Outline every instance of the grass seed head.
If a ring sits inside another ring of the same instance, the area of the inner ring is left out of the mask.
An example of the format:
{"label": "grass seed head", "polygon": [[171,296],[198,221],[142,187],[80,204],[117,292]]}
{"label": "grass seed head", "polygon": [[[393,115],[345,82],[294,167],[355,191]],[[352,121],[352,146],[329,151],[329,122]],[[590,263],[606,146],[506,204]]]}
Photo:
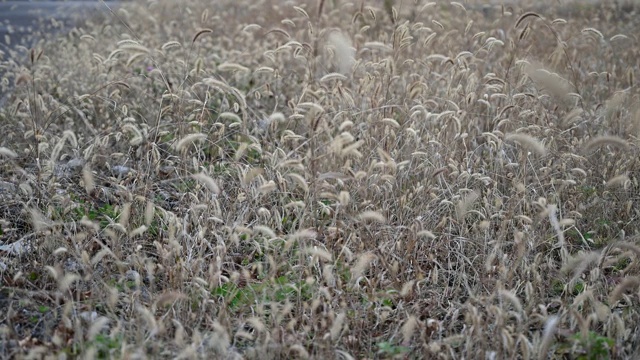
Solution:
{"label": "grass seed head", "polygon": [[614,304],[623,297],[624,292],[630,289],[637,289],[640,285],[640,277],[627,277],[623,279],[621,283],[616,286],[609,296],[608,300],[609,304]]}
{"label": "grass seed head", "polygon": [[605,146],[609,146],[623,150],[629,150],[629,145],[627,141],[617,136],[598,136],[588,141],[584,146],[584,151],[588,153],[596,150]]}
{"label": "grass seed head", "polygon": [[335,48],[335,54],[339,72],[346,75],[351,73],[351,69],[355,61],[355,50],[350,40],[342,32],[336,31],[332,31],[329,35],[328,39],[330,44]]}
{"label": "grass seed head", "polygon": [[220,194],[220,189],[218,185],[214,179],[204,173],[200,173],[192,175],[192,178],[204,185],[210,192],[216,195]]}
{"label": "grass seed head", "polygon": [[18,156],[15,152],[5,147],[0,147],[0,155],[8,158],[13,159],[17,158]]}
{"label": "grass seed head", "polygon": [[545,323],[543,335],[540,341],[538,356],[538,360],[546,359],[548,356],[548,352],[551,345],[553,341],[556,330],[559,320],[558,316],[552,316],[547,319]]}
{"label": "grass seed head", "polygon": [[544,145],[537,139],[529,135],[521,133],[510,133],[505,136],[505,140],[518,142],[523,148],[540,156],[545,156],[547,151]]}
{"label": "grass seed head", "polygon": [[379,212],[375,211],[366,211],[364,212],[363,212],[358,215],[358,219],[361,221],[368,222],[373,222],[382,224],[386,223],[386,219],[384,215]]}
{"label": "grass seed head", "polygon": [[357,261],[355,265],[351,269],[351,277],[354,282],[358,280],[368,269],[373,261],[377,260],[377,256],[372,253],[368,252],[359,256]]}
{"label": "grass seed head", "polygon": [[194,143],[203,141],[208,138],[206,134],[198,133],[193,133],[195,134],[190,134],[186,136],[178,141],[174,143],[173,147],[179,152],[183,151],[188,147],[194,144]]}

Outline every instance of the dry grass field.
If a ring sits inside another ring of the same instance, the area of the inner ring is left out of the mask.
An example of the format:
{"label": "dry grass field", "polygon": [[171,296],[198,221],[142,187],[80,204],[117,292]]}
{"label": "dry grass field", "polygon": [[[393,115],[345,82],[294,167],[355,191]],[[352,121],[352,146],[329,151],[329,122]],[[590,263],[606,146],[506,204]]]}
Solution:
{"label": "dry grass field", "polygon": [[640,356],[640,90],[640,21],[634,4],[609,1],[587,4],[550,1],[534,6],[482,6],[482,1],[346,0],[137,1],[29,49],[18,46],[0,60],[2,91],[11,92],[0,111],[0,358],[229,359],[636,359]]}

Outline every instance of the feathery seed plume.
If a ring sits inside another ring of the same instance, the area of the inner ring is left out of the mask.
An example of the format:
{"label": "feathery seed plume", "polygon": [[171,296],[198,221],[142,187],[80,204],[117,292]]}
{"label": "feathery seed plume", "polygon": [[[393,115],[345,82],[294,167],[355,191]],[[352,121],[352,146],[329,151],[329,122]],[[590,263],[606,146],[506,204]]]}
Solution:
{"label": "feathery seed plume", "polygon": [[336,51],[335,53],[338,67],[340,73],[345,74],[349,74],[353,65],[355,61],[355,50],[351,42],[344,34],[340,32],[334,31],[329,36],[329,43],[334,47]]}
{"label": "feathery seed plume", "polygon": [[505,136],[505,140],[518,142],[519,144],[527,150],[535,153],[541,156],[546,155],[546,150],[543,144],[533,137],[529,135],[520,133],[512,133]]}

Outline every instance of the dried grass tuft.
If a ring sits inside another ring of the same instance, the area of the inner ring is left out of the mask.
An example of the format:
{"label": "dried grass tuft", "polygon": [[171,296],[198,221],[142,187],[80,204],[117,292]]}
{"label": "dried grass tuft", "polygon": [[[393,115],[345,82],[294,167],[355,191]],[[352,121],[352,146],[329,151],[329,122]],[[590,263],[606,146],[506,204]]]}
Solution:
{"label": "dried grass tuft", "polygon": [[584,152],[591,152],[603,147],[608,146],[614,147],[623,150],[629,150],[629,145],[627,141],[619,137],[615,136],[600,136],[590,140],[583,146]]}
{"label": "dried grass tuft", "polygon": [[411,344],[412,337],[414,336],[416,329],[418,326],[418,319],[414,316],[409,316],[409,318],[405,322],[401,328],[401,332],[403,340],[403,344]]}
{"label": "dried grass tuft", "polygon": [[521,146],[529,151],[537,154],[540,156],[545,156],[547,152],[545,146],[536,138],[526,134],[518,133],[512,133],[505,136],[505,140],[518,142]]}
{"label": "dried grass tuft", "polygon": [[620,186],[626,189],[629,185],[630,183],[630,179],[628,175],[624,174],[620,175],[618,175],[608,180],[605,185],[607,187],[613,187]]}
{"label": "dried grass tuft", "polygon": [[204,173],[199,173],[197,174],[192,175],[192,178],[201,183],[210,191],[214,194],[219,195],[221,190],[215,180],[206,174]]}
{"label": "dried grass tuft", "polygon": [[18,156],[15,152],[5,147],[0,147],[0,155],[8,158],[13,159],[17,158]]}
{"label": "dried grass tuft", "polygon": [[456,217],[459,222],[462,222],[471,208],[478,199],[479,195],[477,192],[473,191],[462,198],[458,203],[456,207]]}
{"label": "dried grass tuft", "polygon": [[625,291],[636,288],[640,287],[640,277],[627,277],[622,280],[622,282],[616,286],[609,296],[608,300],[609,304],[614,304],[618,302],[624,293]]}
{"label": "dried grass tuft", "polygon": [[370,267],[371,263],[377,259],[377,256],[372,253],[368,252],[359,256],[357,261],[355,265],[351,269],[351,277],[353,282],[359,281],[359,279],[365,272]]}
{"label": "dried grass tuft", "polygon": [[518,298],[512,291],[504,290],[499,290],[499,292],[498,293],[503,300],[507,300],[514,307],[518,313],[522,314],[523,312],[523,308],[521,302]]}
{"label": "dried grass tuft", "polygon": [[355,50],[351,42],[342,32],[335,31],[331,32],[328,38],[329,43],[335,48],[336,59],[338,66],[339,72],[343,74],[350,74],[352,66],[355,62]]}
{"label": "dried grass tuft", "polygon": [[555,334],[559,319],[557,316],[551,316],[546,320],[542,337],[540,343],[538,355],[539,360],[547,359],[549,354],[548,353]]}
{"label": "dried grass tuft", "polygon": [[358,219],[361,221],[368,222],[375,222],[383,224],[386,223],[386,219],[384,215],[379,212],[375,211],[365,211],[358,215]]}
{"label": "dried grass tuft", "polygon": [[345,325],[346,315],[345,313],[342,313],[338,314],[334,321],[330,330],[330,337],[332,341],[337,341]]}
{"label": "dried grass tuft", "polygon": [[173,148],[180,152],[183,151],[188,147],[192,145],[197,142],[203,141],[208,138],[206,134],[199,133],[195,133],[186,136],[178,141],[174,143]]}

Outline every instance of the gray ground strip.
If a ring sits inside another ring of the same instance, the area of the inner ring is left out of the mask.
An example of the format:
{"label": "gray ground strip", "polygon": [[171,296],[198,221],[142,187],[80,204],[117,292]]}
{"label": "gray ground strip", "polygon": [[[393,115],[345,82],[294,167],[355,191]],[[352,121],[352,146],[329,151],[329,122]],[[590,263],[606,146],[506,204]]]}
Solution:
{"label": "gray ground strip", "polygon": [[[33,34],[51,35],[55,32],[64,32],[70,30],[79,20],[98,13],[109,13],[109,9],[100,0],[68,1],[0,1],[0,62],[9,58],[11,52],[15,52],[19,45],[29,49],[42,38]],[[0,108],[5,104],[9,96],[9,91],[3,92],[0,88]],[[118,2],[112,1],[105,1],[112,10],[116,9]],[[3,70],[0,66],[0,79],[3,75]],[[27,54],[21,54],[25,59]],[[52,24],[56,22],[56,27]]]}
{"label": "gray ground strip", "polygon": [[[0,49],[5,49],[22,43],[25,38],[35,30],[41,29],[42,24],[53,20],[63,22],[67,29],[74,24],[76,20],[94,13],[108,10],[100,0],[66,1],[4,1],[0,0]],[[106,0],[106,4],[113,6],[116,2]],[[10,37],[10,44],[7,44],[6,35]]]}

